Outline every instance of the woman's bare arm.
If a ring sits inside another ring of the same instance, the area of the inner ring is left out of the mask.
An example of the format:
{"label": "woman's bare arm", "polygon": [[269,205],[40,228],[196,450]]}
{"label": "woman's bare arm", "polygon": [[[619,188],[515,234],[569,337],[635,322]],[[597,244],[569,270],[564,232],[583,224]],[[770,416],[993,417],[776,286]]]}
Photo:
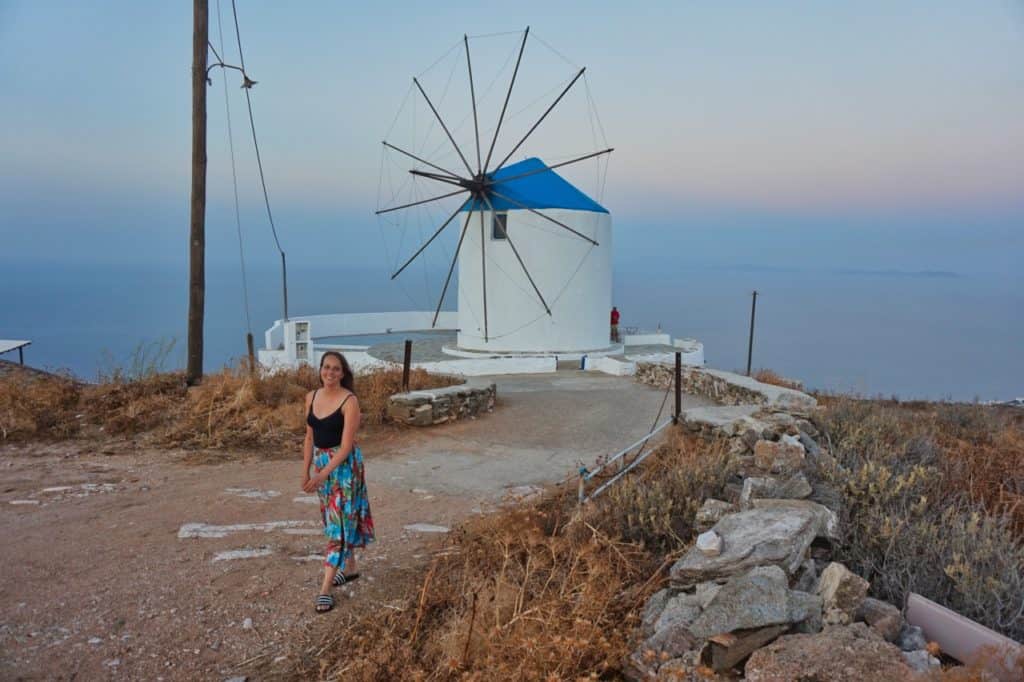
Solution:
{"label": "woman's bare arm", "polygon": [[[303,463],[302,480],[303,486],[310,478],[309,471],[312,463],[313,449],[313,432],[311,427],[306,423],[304,443],[303,444]],[[306,394],[304,416],[308,415],[311,405],[313,391]]]}

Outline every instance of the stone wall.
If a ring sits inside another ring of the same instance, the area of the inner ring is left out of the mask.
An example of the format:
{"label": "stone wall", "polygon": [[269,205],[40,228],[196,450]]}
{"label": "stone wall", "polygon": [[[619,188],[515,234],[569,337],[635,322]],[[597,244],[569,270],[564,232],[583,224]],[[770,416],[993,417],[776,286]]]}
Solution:
{"label": "stone wall", "polygon": [[496,384],[471,381],[465,384],[435,389],[415,391],[390,396],[387,411],[390,420],[414,426],[429,426],[467,418],[474,418],[481,414],[493,411],[496,398]]}
{"label": "stone wall", "polygon": [[[749,377],[725,371],[683,366],[681,373],[682,392],[708,398],[721,405],[759,405],[777,409],[804,411],[812,409],[817,405],[815,399],[801,391],[759,382]],[[638,363],[635,377],[639,382],[661,388],[668,388],[674,380],[674,366],[657,363]]]}

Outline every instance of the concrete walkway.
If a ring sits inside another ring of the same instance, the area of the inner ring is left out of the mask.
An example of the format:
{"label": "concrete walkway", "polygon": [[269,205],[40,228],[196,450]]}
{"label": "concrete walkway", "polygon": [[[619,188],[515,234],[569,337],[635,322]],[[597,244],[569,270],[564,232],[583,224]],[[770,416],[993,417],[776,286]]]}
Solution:
{"label": "concrete walkway", "polygon": [[[576,471],[581,463],[591,465],[598,457],[616,452],[649,432],[666,391],[639,384],[630,377],[618,377],[564,369],[554,374],[482,377],[497,384],[498,406],[493,413],[473,420],[413,431],[397,439],[392,452],[371,451],[367,466],[368,476],[390,485],[402,485],[430,492],[467,494],[478,499],[492,499],[511,487],[553,483]],[[712,404],[709,400],[684,394],[683,409]],[[675,397],[670,392],[661,418],[670,417]],[[377,442],[374,449],[388,446]]]}

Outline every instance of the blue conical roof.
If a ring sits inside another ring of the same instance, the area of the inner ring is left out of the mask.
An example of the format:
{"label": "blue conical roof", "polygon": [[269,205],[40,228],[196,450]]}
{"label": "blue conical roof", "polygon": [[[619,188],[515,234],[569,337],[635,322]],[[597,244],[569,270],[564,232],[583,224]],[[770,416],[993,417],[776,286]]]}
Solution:
{"label": "blue conical roof", "polygon": [[[607,210],[545,165],[540,159],[532,157],[500,169],[489,176],[496,182],[492,187],[494,192],[514,200],[514,202],[492,194],[490,199],[496,211],[519,210],[525,206],[534,209],[549,209],[553,208],[608,213]],[[489,209],[484,202],[466,202],[461,211]],[[516,178],[504,181],[503,178]],[[528,173],[525,177],[518,177]]]}

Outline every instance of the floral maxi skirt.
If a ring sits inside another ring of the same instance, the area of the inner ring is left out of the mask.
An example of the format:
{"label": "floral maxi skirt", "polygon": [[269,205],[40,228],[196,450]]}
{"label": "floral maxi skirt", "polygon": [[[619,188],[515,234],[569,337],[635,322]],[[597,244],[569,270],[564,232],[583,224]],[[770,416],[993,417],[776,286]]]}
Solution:
{"label": "floral maxi skirt", "polygon": [[[324,534],[328,541],[324,559],[325,566],[334,567],[342,571],[354,548],[362,548],[374,540],[374,527],[369,505],[364,474],[363,458],[359,448],[355,447],[343,463],[333,470],[326,481],[318,488],[321,516],[324,527]],[[317,472],[326,467],[337,448],[325,449],[315,448],[313,463]]]}

